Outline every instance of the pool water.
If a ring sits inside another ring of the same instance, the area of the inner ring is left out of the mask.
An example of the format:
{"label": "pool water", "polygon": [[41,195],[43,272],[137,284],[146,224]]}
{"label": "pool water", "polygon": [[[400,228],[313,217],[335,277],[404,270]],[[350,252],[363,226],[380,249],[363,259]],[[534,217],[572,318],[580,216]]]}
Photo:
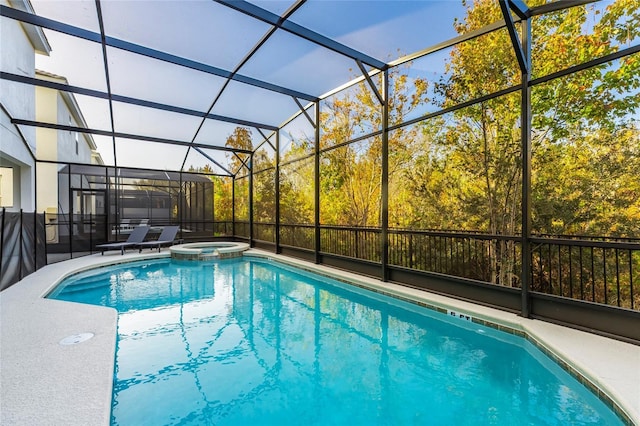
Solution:
{"label": "pool water", "polygon": [[290,425],[405,425],[410,424],[455,425],[614,425],[623,423],[603,402],[525,339],[437,312],[268,261],[246,258],[207,262],[183,262],[167,259],[124,264],[85,272],[69,278],[49,296],[57,299],[115,307],[118,311],[118,338],[112,412],[113,425]]}

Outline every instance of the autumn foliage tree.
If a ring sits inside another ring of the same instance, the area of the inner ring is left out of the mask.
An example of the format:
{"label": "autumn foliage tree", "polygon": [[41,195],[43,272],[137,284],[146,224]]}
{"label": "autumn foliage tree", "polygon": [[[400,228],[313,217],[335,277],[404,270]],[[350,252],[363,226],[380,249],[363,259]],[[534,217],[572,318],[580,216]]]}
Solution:
{"label": "autumn foliage tree", "polygon": [[[502,28],[451,46],[445,63],[428,64],[440,70],[439,78],[430,78],[414,69],[411,62],[389,69],[389,124],[394,129],[388,133],[389,197],[389,227],[393,229],[433,230],[495,236],[495,245],[482,248],[491,259],[487,274],[469,277],[515,286],[519,272],[517,243],[508,240],[522,233],[521,201],[522,197],[521,74],[507,30]],[[638,119],[640,80],[640,53],[630,54],[610,62],[572,70],[576,66],[639,44],[640,16],[637,0],[615,0],[605,4],[598,2],[533,17],[531,47],[532,172],[531,201],[533,233],[540,235],[589,235],[603,237],[629,238],[640,235],[640,134]],[[320,115],[320,224],[359,227],[379,227],[381,214],[382,106],[365,80],[322,101]],[[283,155],[279,189],[282,224],[313,223],[315,179],[313,161],[314,136],[295,139],[288,152]],[[463,1],[467,15],[453,23],[458,34],[465,34],[502,20],[502,13],[496,0]],[[255,193],[266,212],[272,208],[274,174],[266,172]],[[247,148],[252,146],[245,130],[231,136],[227,146]],[[449,112],[403,126],[407,120],[430,112],[452,108]],[[377,88],[382,91],[381,74],[372,76]],[[528,0],[529,7],[541,6],[545,0]],[[430,63],[430,56],[413,60]],[[493,97],[489,95],[505,90],[504,95]]]}
{"label": "autumn foliage tree", "polygon": [[[326,150],[321,156],[321,223],[357,226],[380,226],[381,182],[381,165],[382,157],[381,136],[378,134],[363,140]],[[373,133],[382,129],[382,107],[370,87],[364,81],[350,91],[336,95],[325,102],[325,109],[321,114],[321,146],[327,148],[344,143],[361,135]],[[389,92],[395,95],[388,97],[390,122],[399,123],[419,105],[427,100],[428,82],[423,79],[410,80],[397,68],[390,72],[390,85]],[[389,134],[389,176],[401,173],[414,155],[419,129],[406,129]],[[390,191],[401,190],[393,180]],[[375,80],[381,92],[381,75]]]}
{"label": "autumn foliage tree", "polygon": [[[533,114],[533,230],[542,234],[560,234],[629,237],[640,235],[640,202],[637,196],[638,184],[637,171],[640,166],[640,138],[638,117],[640,78],[640,55],[634,54],[619,60],[593,67],[535,86],[532,92]],[[535,20],[533,68],[534,76],[541,76],[616,52],[633,41],[638,42],[640,19],[637,1],[617,0],[603,9],[597,5],[573,8],[540,17]]]}

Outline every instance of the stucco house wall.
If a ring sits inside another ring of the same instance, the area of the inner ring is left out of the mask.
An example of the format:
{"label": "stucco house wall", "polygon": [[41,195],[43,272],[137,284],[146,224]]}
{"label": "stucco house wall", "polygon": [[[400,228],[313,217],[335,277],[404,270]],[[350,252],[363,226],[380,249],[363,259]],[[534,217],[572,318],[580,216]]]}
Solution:
{"label": "stucco house wall", "polygon": [[[10,206],[6,206],[8,211],[35,211],[35,163],[34,154],[36,147],[36,128],[19,128],[11,123],[11,118],[35,119],[35,90],[33,86],[0,80],[0,166],[12,169],[13,189],[13,201]],[[0,63],[2,71],[23,76],[35,77],[35,54],[48,54],[51,49],[41,29],[3,17],[0,27]],[[33,13],[33,8],[29,0],[0,0],[2,5]]]}

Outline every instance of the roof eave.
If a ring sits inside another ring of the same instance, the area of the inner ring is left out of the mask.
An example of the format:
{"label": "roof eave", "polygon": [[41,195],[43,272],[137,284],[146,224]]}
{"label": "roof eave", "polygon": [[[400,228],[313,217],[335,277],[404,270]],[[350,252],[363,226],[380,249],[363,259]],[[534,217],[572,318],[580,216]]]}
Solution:
{"label": "roof eave", "polygon": [[[32,25],[31,24],[21,23],[22,26],[30,41],[33,46],[36,53],[48,56],[52,49],[41,27]],[[9,0],[11,7],[31,14],[35,14],[35,11],[30,1],[31,0]]]}

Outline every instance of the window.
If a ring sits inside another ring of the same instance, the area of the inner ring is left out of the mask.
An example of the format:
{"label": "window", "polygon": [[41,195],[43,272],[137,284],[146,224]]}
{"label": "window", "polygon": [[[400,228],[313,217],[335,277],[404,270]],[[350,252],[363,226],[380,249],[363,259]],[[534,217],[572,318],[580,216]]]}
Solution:
{"label": "window", "polygon": [[0,167],[0,207],[13,207],[13,169],[6,167]]}

